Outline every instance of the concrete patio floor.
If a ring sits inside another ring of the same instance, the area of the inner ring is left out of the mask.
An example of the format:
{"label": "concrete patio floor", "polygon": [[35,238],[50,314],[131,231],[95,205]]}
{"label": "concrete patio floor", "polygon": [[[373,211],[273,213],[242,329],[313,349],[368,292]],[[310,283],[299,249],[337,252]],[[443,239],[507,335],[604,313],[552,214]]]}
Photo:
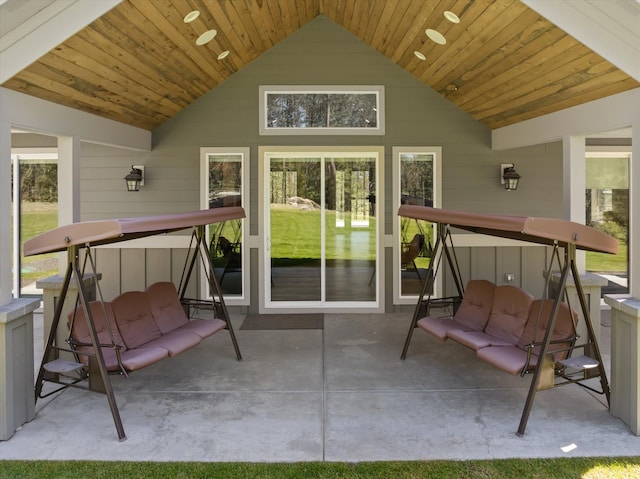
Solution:
{"label": "concrete patio floor", "polygon": [[[405,362],[399,358],[409,321],[410,314],[326,314],[324,330],[240,330],[242,315],[233,318],[244,361],[237,363],[227,332],[221,332],[187,352],[132,374],[129,378],[114,376],[112,380],[127,439],[119,442],[105,395],[70,389],[47,401],[38,400],[36,418],[21,428],[11,439],[0,443],[0,459],[175,461],[239,461],[262,462],[411,460],[640,455],[640,438],[632,434],[624,423],[609,414],[605,398],[573,385],[538,392],[524,437],[515,435],[531,378],[513,377],[475,358],[475,353],[453,342],[441,343],[417,329]],[[608,364],[610,328],[603,325],[601,347]]]}

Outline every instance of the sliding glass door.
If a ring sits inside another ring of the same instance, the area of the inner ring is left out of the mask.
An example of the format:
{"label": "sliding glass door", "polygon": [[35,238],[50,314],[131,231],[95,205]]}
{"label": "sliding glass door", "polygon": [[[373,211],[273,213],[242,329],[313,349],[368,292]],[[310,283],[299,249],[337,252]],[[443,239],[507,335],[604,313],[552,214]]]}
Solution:
{"label": "sliding glass door", "polygon": [[316,152],[296,151],[272,151],[264,154],[264,217],[265,235],[264,262],[265,306],[274,308],[315,307],[373,308],[378,306],[378,295],[379,219],[377,203],[377,172],[380,153],[376,151],[320,151]]}

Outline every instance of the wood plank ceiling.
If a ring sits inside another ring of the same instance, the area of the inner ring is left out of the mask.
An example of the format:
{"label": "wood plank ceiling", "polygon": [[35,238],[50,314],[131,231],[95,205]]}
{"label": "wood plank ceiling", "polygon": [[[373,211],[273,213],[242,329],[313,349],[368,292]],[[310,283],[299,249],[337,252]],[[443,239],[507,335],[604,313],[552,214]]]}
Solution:
{"label": "wood plank ceiling", "polygon": [[[517,0],[126,0],[4,83],[4,87],[151,131],[318,15],[325,15],[403,68],[491,129],[505,126],[637,87],[639,83]],[[196,46],[197,36],[212,28],[217,30],[216,38],[204,46]],[[425,29],[435,29],[446,37],[446,45],[437,44],[425,35]],[[182,19],[193,10],[200,10],[199,18],[187,25]],[[453,23],[444,17],[444,11],[451,11],[460,18],[460,23]],[[219,61],[218,54],[228,50],[231,54]],[[420,60],[413,51],[421,52],[427,60]]]}

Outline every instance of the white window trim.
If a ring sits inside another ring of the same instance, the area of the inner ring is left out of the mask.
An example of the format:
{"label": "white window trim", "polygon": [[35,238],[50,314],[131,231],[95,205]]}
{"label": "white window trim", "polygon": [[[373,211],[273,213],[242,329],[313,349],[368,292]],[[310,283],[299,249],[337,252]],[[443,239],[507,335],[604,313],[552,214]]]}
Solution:
{"label": "white window trim", "polygon": [[[290,85],[260,85],[259,90],[259,132],[260,136],[280,135],[385,135],[385,91],[383,85],[339,85],[335,86],[319,85],[298,86]],[[378,100],[377,111],[377,127],[373,128],[299,128],[292,127],[282,128],[267,128],[267,120],[266,99],[268,94],[273,92],[298,93],[333,93],[337,94],[356,93],[372,93],[376,95]]]}
{"label": "white window trim", "polygon": [[[208,157],[210,154],[219,155],[226,155],[231,154],[242,155],[242,164],[241,168],[242,182],[242,207],[244,208],[246,217],[242,221],[241,251],[242,263],[242,295],[236,296],[224,296],[225,305],[232,306],[244,306],[249,305],[250,299],[250,276],[249,271],[250,263],[249,258],[250,254],[249,247],[246,241],[249,235],[247,230],[248,226],[246,221],[250,216],[250,179],[249,175],[250,151],[250,147],[200,147],[200,205],[201,209],[209,209],[208,186]],[[203,271],[201,274],[201,294],[203,298],[209,297],[206,278]]]}
{"label": "white window trim", "polygon": [[[401,295],[400,286],[400,218],[397,214],[400,204],[400,155],[408,153],[425,154],[434,154],[434,169],[433,176],[434,180],[433,191],[433,207],[441,207],[442,203],[442,148],[434,146],[430,147],[405,147],[397,146],[392,148],[392,180],[393,184],[392,189],[392,203],[393,207],[392,211],[397,215],[393,223],[393,300],[394,304],[410,304],[415,305],[418,295]],[[435,279],[434,286],[434,294],[438,294],[442,289],[442,275],[438,275]]]}

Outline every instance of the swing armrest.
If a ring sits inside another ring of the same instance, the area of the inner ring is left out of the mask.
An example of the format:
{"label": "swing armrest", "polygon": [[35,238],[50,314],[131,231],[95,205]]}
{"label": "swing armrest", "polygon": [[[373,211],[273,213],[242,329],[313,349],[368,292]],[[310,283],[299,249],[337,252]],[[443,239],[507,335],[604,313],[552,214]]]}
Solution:
{"label": "swing armrest", "polygon": [[[67,341],[71,346],[76,347],[92,347],[94,343],[77,341],[72,339],[68,339]],[[124,349],[123,345],[113,344],[107,344],[99,343],[98,346],[102,348],[110,348],[116,350],[118,353]]]}
{"label": "swing armrest", "polygon": [[[559,348],[548,352],[555,354],[563,351],[567,351],[571,350],[574,346],[573,345],[578,337],[575,334],[567,338],[551,340],[549,344],[566,344],[568,343],[572,345],[563,348]],[[537,342],[532,342],[525,346],[526,354],[527,352],[526,362],[522,370],[522,375],[524,375],[528,369],[531,362],[531,358],[535,347],[544,345],[542,341]],[[536,356],[540,356],[537,353]]]}

